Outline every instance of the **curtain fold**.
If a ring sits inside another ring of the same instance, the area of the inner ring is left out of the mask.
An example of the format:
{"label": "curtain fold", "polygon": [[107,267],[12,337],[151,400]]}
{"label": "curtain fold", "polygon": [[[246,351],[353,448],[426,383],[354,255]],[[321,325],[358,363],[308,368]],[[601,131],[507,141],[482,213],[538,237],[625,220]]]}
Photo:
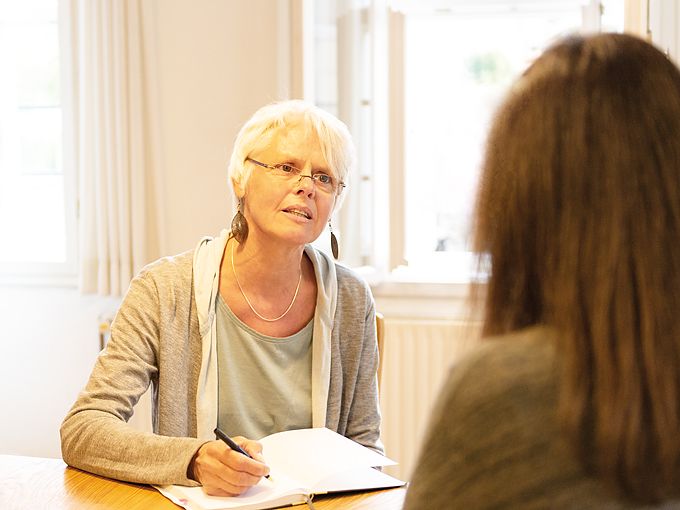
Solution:
{"label": "curtain fold", "polygon": [[72,19],[74,104],[75,112],[74,132],[79,201],[79,287],[81,292],[118,296],[125,292],[132,277],[147,263],[161,255],[163,246],[163,209],[160,170],[159,131],[153,5],[147,0],[69,0]]}

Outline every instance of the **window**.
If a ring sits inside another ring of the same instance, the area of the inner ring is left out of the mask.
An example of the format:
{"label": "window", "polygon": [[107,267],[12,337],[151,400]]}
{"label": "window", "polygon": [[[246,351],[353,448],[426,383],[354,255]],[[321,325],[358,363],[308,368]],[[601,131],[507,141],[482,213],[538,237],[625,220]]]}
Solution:
{"label": "window", "polygon": [[470,218],[486,134],[493,112],[513,79],[556,37],[578,31],[623,30],[624,0],[500,0],[378,1],[315,2],[315,101],[348,123],[359,150],[359,178],[353,181],[342,223],[342,244],[351,246],[347,262],[354,265],[368,265],[403,281],[468,281],[472,269],[469,242]]}
{"label": "window", "polygon": [[63,275],[74,272],[74,209],[71,205],[73,193],[69,192],[71,182],[64,164],[62,80],[63,67],[60,56],[59,2],[55,0],[23,0],[19,2],[0,2],[0,68],[2,72],[0,88],[0,270],[4,279],[25,275]]}

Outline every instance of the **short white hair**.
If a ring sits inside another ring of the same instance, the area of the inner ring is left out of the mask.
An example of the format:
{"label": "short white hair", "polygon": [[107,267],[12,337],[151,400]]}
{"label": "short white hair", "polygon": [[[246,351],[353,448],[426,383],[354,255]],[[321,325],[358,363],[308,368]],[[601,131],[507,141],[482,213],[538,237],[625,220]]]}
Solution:
{"label": "short white hair", "polygon": [[[268,104],[256,111],[253,115],[243,126],[236,137],[228,168],[229,177],[245,189],[253,166],[245,164],[252,151],[263,146],[263,138],[278,129],[291,125],[301,125],[312,130],[318,137],[323,155],[335,177],[341,182],[348,184],[348,177],[355,161],[355,147],[347,126],[335,116],[312,104],[301,100],[289,100]],[[345,193],[341,193],[336,200],[335,208],[339,207]]]}

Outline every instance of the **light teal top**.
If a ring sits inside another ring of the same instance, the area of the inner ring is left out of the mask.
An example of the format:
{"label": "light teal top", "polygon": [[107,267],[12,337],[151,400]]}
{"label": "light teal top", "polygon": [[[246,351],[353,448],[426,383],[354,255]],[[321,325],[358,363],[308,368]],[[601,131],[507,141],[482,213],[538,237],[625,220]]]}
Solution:
{"label": "light teal top", "polygon": [[312,344],[313,320],[292,336],[282,338],[266,336],[257,332],[238,319],[219,295],[216,304],[216,325],[218,369],[218,426],[229,436],[239,435],[256,440],[273,433],[280,431],[312,427],[311,381],[312,375]]}

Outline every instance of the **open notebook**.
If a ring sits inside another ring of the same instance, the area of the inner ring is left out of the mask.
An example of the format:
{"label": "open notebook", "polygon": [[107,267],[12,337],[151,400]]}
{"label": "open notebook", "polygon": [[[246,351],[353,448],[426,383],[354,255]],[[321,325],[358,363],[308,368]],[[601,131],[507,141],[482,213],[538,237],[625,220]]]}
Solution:
{"label": "open notebook", "polygon": [[303,503],[314,494],[403,486],[404,482],[372,468],[376,466],[395,465],[395,462],[326,428],[315,428],[286,431],[270,435],[260,440],[263,446],[263,454],[270,469],[270,479],[263,478],[259,483],[240,496],[232,497],[207,496],[201,488],[172,485],[155,487],[164,495],[178,505],[191,510],[211,510],[226,509],[259,510]]}

